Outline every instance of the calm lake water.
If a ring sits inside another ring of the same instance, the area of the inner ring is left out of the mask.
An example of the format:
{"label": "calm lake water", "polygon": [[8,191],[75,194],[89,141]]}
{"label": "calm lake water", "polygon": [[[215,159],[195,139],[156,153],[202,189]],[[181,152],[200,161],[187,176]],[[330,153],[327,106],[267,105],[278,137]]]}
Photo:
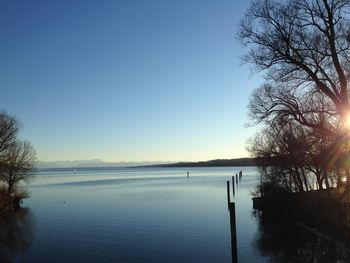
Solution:
{"label": "calm lake water", "polygon": [[[24,201],[23,209],[14,217],[3,219],[0,223],[0,261],[19,262],[180,262],[232,262],[231,251],[230,221],[226,196],[226,181],[239,170],[243,170],[243,177],[236,187],[236,216],[238,251],[238,262],[269,262],[279,257],[285,246],[271,252],[269,245],[269,232],[253,214],[251,196],[251,192],[257,184],[258,177],[255,167],[236,167],[234,168],[136,168],[100,170],[40,172],[28,187],[32,195],[30,199]],[[186,178],[186,171],[190,171],[190,178]]]}

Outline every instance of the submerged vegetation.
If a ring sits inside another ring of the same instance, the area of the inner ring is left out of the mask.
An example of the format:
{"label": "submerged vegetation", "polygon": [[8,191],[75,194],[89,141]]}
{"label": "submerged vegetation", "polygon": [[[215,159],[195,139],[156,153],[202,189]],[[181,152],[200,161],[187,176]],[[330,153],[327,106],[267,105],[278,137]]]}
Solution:
{"label": "submerged vegetation", "polygon": [[[301,192],[339,187],[350,181],[350,108],[348,87],[350,63],[350,29],[349,16],[350,0],[290,0],[286,1],[264,0],[254,2],[241,24],[239,35],[242,42],[251,49],[245,56],[246,61],[253,64],[257,70],[265,71],[266,82],[253,92],[249,105],[250,117],[253,125],[262,124],[262,131],[249,141],[248,151],[258,160],[262,178],[260,189],[269,192]],[[345,192],[349,192],[349,187],[343,187]]]}
{"label": "submerged vegetation", "polygon": [[18,138],[18,134],[20,126],[19,121],[2,110],[0,113],[0,212],[8,211],[18,207],[23,198],[28,198],[29,194],[21,185],[22,182],[27,182],[30,178],[35,170],[36,153],[34,149],[28,141],[22,141]]}

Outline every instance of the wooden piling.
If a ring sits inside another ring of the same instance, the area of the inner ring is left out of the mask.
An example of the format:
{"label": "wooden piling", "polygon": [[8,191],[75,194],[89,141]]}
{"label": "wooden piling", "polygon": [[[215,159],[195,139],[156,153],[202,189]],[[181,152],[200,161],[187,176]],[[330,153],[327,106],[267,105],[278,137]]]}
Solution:
{"label": "wooden piling", "polygon": [[231,202],[229,206],[230,220],[231,239],[231,247],[232,259],[232,263],[238,263],[237,246],[237,239],[236,224],[235,205],[234,201],[232,204]]}
{"label": "wooden piling", "polygon": [[227,200],[229,206],[230,204],[230,182],[228,179],[227,184]]}
{"label": "wooden piling", "polygon": [[232,176],[232,188],[233,198],[235,195],[235,187],[234,180],[234,176]]}
{"label": "wooden piling", "polygon": [[238,184],[238,174],[236,172],[236,184]]}

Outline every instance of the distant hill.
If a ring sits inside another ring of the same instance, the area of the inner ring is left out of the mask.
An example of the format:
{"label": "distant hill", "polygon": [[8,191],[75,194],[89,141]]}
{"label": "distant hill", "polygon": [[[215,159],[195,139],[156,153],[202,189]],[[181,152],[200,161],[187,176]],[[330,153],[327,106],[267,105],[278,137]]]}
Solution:
{"label": "distant hill", "polygon": [[256,165],[255,160],[254,158],[239,158],[237,159],[219,159],[206,161],[194,162],[186,162],[170,163],[164,164],[150,165],[153,167],[220,167],[241,166],[254,166]]}

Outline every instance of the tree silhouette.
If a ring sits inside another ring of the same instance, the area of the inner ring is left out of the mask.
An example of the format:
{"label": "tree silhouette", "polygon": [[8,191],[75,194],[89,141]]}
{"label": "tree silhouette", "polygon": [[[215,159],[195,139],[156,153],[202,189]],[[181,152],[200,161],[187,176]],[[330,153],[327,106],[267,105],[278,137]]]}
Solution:
{"label": "tree silhouette", "polygon": [[18,121],[15,117],[8,115],[5,111],[1,111],[0,114],[0,153],[5,150],[16,140],[20,125]]}
{"label": "tree silhouette", "polygon": [[[294,92],[299,98],[303,95],[311,95],[314,89],[323,93],[333,104],[340,115],[345,117],[349,112],[348,83],[350,63],[349,47],[350,43],[350,30],[347,11],[350,6],[350,1],[346,0],[290,0],[286,1],[266,0],[259,0],[253,2],[244,19],[241,23],[239,34],[242,43],[250,47],[250,51],[245,55],[245,60],[255,65],[257,70],[267,70],[266,76],[267,80],[278,85],[282,84]],[[306,121],[302,125],[309,125]]]}
{"label": "tree silhouette", "polygon": [[257,158],[273,161],[274,167],[263,171],[270,181],[276,176],[284,176],[283,181],[289,184],[289,191],[304,191],[312,188],[312,181],[314,177],[319,188],[330,187],[341,183],[343,175],[347,176],[350,183],[350,174],[348,162],[349,150],[349,129],[348,120],[350,113],[348,86],[350,63],[350,27],[348,10],[350,6],[350,0],[290,0],[286,1],[262,0],[253,2],[240,26],[239,39],[250,49],[244,57],[245,61],[253,64],[256,70],[265,71],[266,83],[254,91],[248,106],[252,124],[264,124],[265,128],[262,133],[250,141],[249,151]]}
{"label": "tree silhouette", "polygon": [[0,209],[5,209],[18,206],[21,200],[28,197],[29,195],[25,189],[19,187],[19,183],[30,180],[29,179],[35,170],[36,153],[34,149],[28,141],[22,141],[17,138],[20,125],[16,118],[9,115],[4,110],[0,114],[0,187]]}
{"label": "tree silhouette", "polygon": [[7,192],[10,197],[13,193],[17,199],[25,194],[23,191],[14,193],[19,183],[23,181],[28,181],[35,169],[36,154],[34,149],[28,141],[23,141],[15,140],[0,156],[0,163],[2,164],[2,168],[0,172],[0,180],[4,182],[7,186]]}

